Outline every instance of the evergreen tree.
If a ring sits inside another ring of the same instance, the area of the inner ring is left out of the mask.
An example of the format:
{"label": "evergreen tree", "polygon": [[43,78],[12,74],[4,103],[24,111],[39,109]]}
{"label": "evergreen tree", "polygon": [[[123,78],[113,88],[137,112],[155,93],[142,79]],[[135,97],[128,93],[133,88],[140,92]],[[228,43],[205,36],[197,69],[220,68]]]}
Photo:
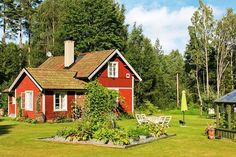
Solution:
{"label": "evergreen tree", "polygon": [[156,79],[157,65],[157,55],[154,50],[153,46],[151,44],[150,40],[144,37],[142,33],[142,28],[143,27],[134,25],[131,33],[129,36],[128,40],[126,57],[129,62],[135,69],[144,81],[139,82],[135,87],[136,104],[139,106],[143,104],[144,100],[148,100],[152,102],[154,102],[153,98],[155,94],[155,90],[157,85]]}

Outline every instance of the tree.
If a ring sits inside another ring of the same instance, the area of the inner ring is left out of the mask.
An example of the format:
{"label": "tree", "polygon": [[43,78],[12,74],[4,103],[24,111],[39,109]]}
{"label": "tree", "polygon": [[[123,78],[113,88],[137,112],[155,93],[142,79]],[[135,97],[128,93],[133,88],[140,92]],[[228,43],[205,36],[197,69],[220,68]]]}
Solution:
{"label": "tree", "polygon": [[32,53],[33,58],[32,59],[32,66],[36,66],[42,63],[46,58],[46,52],[50,52],[54,55],[58,55],[63,53],[63,49],[62,47],[63,45],[62,40],[60,35],[58,35],[59,30],[59,26],[62,25],[61,20],[62,22],[62,17],[65,13],[66,11],[65,7],[66,5],[65,0],[46,0],[37,8],[35,14],[33,15],[32,22],[32,33],[33,35],[32,40],[32,44],[33,48]]}
{"label": "tree", "polygon": [[[24,66],[26,62],[24,52],[23,50],[18,48],[18,46],[12,43],[10,43],[6,45],[5,48],[0,50],[1,51],[0,54],[0,85],[6,87],[11,83],[13,82],[13,81],[19,73],[22,67],[23,66]],[[22,54],[20,57],[19,52],[23,53]]]}
{"label": "tree", "polygon": [[27,36],[28,40],[28,65],[31,66],[31,44],[32,28],[32,19],[33,15],[35,12],[36,7],[38,7],[38,5],[43,1],[41,0],[21,0],[22,13],[24,17],[24,22],[23,24],[26,31]]}
{"label": "tree", "polygon": [[134,25],[132,31],[129,36],[127,46],[127,52],[125,55],[130,64],[134,67],[143,80],[143,81],[139,82],[135,87],[136,104],[139,106],[145,101],[143,100],[149,100],[152,102],[154,101],[153,98],[155,94],[155,90],[157,86],[156,82],[157,62],[157,55],[154,50],[149,39],[145,38],[143,34],[142,33],[142,28],[143,27]]}
{"label": "tree", "polygon": [[216,47],[216,53],[217,69],[216,73],[217,77],[217,96],[219,99],[222,84],[225,72],[229,64],[230,64],[230,68],[231,82],[232,86],[233,84],[233,79],[234,81],[233,74],[233,51],[232,49],[235,44],[236,35],[235,30],[236,32],[236,15],[234,14],[232,9],[228,9],[230,10],[227,10],[227,14],[218,22],[216,32],[215,41]]}
{"label": "tree", "polygon": [[[200,115],[202,115],[203,108],[203,104],[201,92],[199,78],[199,72],[203,65],[202,64],[202,59],[203,59],[201,51],[199,51],[201,45],[200,44],[199,40],[197,39],[196,28],[192,26],[189,26],[188,29],[190,37],[190,39],[189,43],[186,48],[185,56],[186,60],[185,65],[186,73],[188,74],[189,80],[193,80],[190,78],[194,78],[195,82],[194,83],[190,82],[189,84],[196,84],[198,99],[200,103],[199,108],[200,106]],[[196,12],[193,17],[196,17],[196,13],[197,14]],[[194,20],[194,18],[191,19]]]}
{"label": "tree", "polygon": [[16,15],[15,12],[15,5],[14,0],[0,0],[0,12],[1,10],[0,17],[1,19],[0,24],[3,29],[3,33],[2,40],[3,46],[6,45],[6,38],[10,37],[10,38],[14,37],[17,31],[15,23],[16,18],[15,20]]}
{"label": "tree", "polygon": [[113,49],[118,48],[121,52],[125,50],[127,38],[127,27],[124,23],[125,18],[124,13],[125,10],[123,5],[121,6],[112,0],[82,0],[78,1],[74,1],[73,5],[68,5],[67,8],[68,8],[63,20],[63,26],[61,30],[62,40],[68,37],[73,37],[74,40],[78,42],[76,45],[76,49],[82,52],[94,51],[95,50]]}
{"label": "tree", "polygon": [[206,74],[206,93],[209,98],[210,91],[209,78],[209,65],[208,67],[210,49],[212,45],[211,44],[213,40],[214,26],[214,22],[212,9],[208,6],[204,4],[202,0],[199,0],[199,7],[197,11],[195,12],[193,17],[192,18],[192,25],[195,29],[196,37],[199,41],[200,46],[198,47],[200,48],[199,51],[202,51],[204,55],[204,63]]}

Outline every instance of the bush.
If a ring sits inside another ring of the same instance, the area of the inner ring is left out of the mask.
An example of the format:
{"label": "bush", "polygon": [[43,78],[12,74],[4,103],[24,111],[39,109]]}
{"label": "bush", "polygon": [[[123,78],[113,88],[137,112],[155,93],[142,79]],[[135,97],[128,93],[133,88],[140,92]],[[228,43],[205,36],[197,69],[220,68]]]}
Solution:
{"label": "bush", "polygon": [[142,127],[138,127],[133,129],[132,129],[128,131],[128,133],[129,137],[137,141],[139,140],[141,135],[148,136],[150,135],[149,130],[146,128]]}
{"label": "bush", "polygon": [[140,128],[143,128],[144,130],[148,130],[148,131],[152,136],[157,137],[162,136],[160,135],[165,135],[166,133],[165,127],[162,126],[154,123],[148,123],[140,125]]}
{"label": "bush", "polygon": [[56,133],[57,136],[67,138],[72,136],[76,136],[77,134],[77,129],[72,127],[64,127],[66,128],[58,129]]}
{"label": "bush", "polygon": [[72,122],[72,119],[70,117],[64,116],[57,116],[54,120],[54,122],[58,123],[71,122]]}
{"label": "bush", "polygon": [[147,100],[145,100],[143,105],[142,105],[138,108],[138,112],[140,112],[148,115],[152,115],[160,112],[160,110],[153,104],[151,102]]}
{"label": "bush", "polygon": [[116,128],[114,129],[106,128],[102,128],[94,132],[93,137],[94,138],[101,141],[103,140],[106,145],[109,141],[112,141],[114,144],[127,145],[131,142],[129,142],[129,137],[127,132],[125,130]]}
{"label": "bush", "polygon": [[89,83],[88,83],[86,88],[87,90],[87,97],[85,105],[85,116],[92,118],[97,121],[104,121],[105,117],[109,114],[114,112],[112,111],[115,110],[118,106],[116,102],[118,95],[118,94],[116,91],[110,90],[105,87],[104,87],[97,81],[93,81]]}
{"label": "bush", "polygon": [[134,119],[134,116],[131,114],[124,112],[125,113],[121,113],[118,117],[119,120],[130,119]]}

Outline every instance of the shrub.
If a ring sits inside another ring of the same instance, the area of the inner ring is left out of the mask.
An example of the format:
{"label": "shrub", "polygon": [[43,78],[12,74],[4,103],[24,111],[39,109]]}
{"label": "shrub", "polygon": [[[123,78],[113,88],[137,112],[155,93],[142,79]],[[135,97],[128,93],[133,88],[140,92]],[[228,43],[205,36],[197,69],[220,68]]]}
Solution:
{"label": "shrub", "polygon": [[38,96],[37,94],[36,103],[36,112],[40,112],[40,100],[41,94],[39,94]]}
{"label": "shrub", "polygon": [[144,113],[148,115],[150,115],[155,114],[160,112],[160,110],[153,104],[149,101],[147,100],[145,100],[143,105],[140,106],[138,110],[139,112]]}
{"label": "shrub", "polygon": [[106,145],[109,141],[111,141],[115,144],[126,145],[130,143],[129,141],[129,137],[127,132],[125,130],[116,128],[114,129],[106,128],[102,128],[98,130],[93,133],[93,138],[94,138],[101,141],[102,139]]}
{"label": "shrub", "polygon": [[54,122],[59,123],[70,122],[73,120],[69,117],[65,116],[57,116],[54,120]]}
{"label": "shrub", "polygon": [[77,133],[77,129],[72,127],[64,127],[66,128],[58,129],[56,133],[57,136],[67,138],[72,136],[76,136]]}
{"label": "shrub", "polygon": [[22,113],[21,102],[21,97],[19,97],[21,96],[17,97],[16,102],[17,100],[18,113],[18,117],[22,117]]}
{"label": "shrub", "polygon": [[124,112],[125,113],[121,113],[118,117],[119,120],[130,119],[134,119],[134,116],[131,114]]}
{"label": "shrub", "polygon": [[132,129],[128,131],[128,133],[129,137],[135,139],[135,140],[139,140],[139,138],[141,135],[148,136],[150,135],[148,128],[142,127],[139,127]]}
{"label": "shrub", "polygon": [[158,137],[162,135],[165,135],[166,133],[165,127],[162,126],[154,123],[148,123],[140,125],[140,128],[143,128],[144,130],[148,130],[148,132],[152,135],[156,137]]}
{"label": "shrub", "polygon": [[107,118],[105,118],[108,114],[113,113],[113,110],[118,106],[116,102],[118,95],[119,94],[115,91],[107,89],[107,88],[102,86],[98,81],[93,81],[89,83],[88,83],[86,87],[87,91],[87,97],[85,105],[85,116],[89,117],[94,118],[93,120],[99,121],[103,121]]}

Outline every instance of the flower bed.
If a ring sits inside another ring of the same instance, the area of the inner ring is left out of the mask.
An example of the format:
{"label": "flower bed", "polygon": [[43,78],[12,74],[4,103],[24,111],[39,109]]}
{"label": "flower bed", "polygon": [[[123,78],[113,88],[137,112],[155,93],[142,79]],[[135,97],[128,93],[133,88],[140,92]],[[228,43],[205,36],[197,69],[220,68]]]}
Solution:
{"label": "flower bed", "polygon": [[172,134],[168,135],[163,135],[159,137],[151,137],[143,138],[138,141],[133,141],[135,140],[130,139],[130,143],[127,145],[119,145],[112,143],[114,142],[109,142],[106,144],[104,144],[104,141],[100,141],[92,139],[93,140],[83,141],[79,141],[75,139],[72,140],[57,136],[45,138],[40,138],[39,140],[54,142],[67,143],[77,144],[90,145],[100,146],[104,147],[121,148],[127,148],[151,142],[157,140],[174,136],[176,136],[175,134]]}

